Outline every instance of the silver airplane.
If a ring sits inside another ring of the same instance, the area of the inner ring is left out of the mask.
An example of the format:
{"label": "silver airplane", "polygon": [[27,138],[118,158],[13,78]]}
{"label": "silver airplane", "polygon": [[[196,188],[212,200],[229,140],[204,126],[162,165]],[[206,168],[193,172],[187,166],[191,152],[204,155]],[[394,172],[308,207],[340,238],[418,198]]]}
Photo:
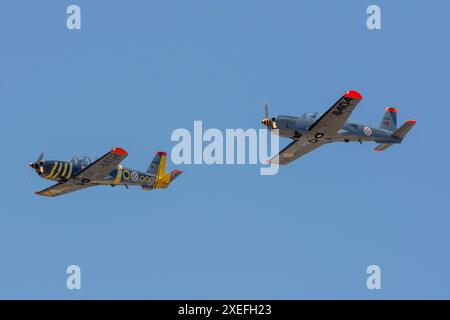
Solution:
{"label": "silver airplane", "polygon": [[367,125],[349,122],[347,120],[355,108],[362,99],[362,95],[356,91],[350,90],[345,93],[334,105],[321,115],[316,112],[303,114],[301,117],[285,116],[270,117],[267,103],[264,107],[265,111],[265,117],[261,122],[273,133],[293,140],[290,144],[283,149],[274,157],[269,162],[276,164],[285,165],[299,158],[325,144],[336,142],[355,142],[372,141],[378,143],[374,151],[383,151],[395,144],[401,143],[406,135],[417,122],[414,120],[408,120],[401,127],[397,128],[397,109],[390,107],[386,108],[385,113],[378,128]]}

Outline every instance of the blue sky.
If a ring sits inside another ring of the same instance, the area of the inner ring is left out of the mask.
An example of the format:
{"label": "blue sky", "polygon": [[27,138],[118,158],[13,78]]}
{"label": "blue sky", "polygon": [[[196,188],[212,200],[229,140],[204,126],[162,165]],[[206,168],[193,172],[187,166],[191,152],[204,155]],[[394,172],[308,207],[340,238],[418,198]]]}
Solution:
{"label": "blue sky", "polygon": [[[446,94],[449,87],[449,2],[350,1],[51,1],[2,1],[0,5],[0,32],[2,43],[0,66],[0,87],[2,154],[0,220],[0,298],[94,298],[183,299],[244,298],[265,299],[354,298],[368,299],[397,298],[450,298],[449,213],[447,206],[449,170],[448,120],[450,116]],[[206,128],[260,128],[263,102],[269,101],[272,113],[298,115],[308,111],[324,111],[347,89],[358,89],[365,97],[350,119],[377,126],[387,106],[399,107],[399,123],[416,118],[417,124],[402,144],[381,153],[373,153],[374,144],[334,144],[321,149],[284,168],[275,176],[259,176],[259,166],[195,165],[167,166],[185,171],[169,189],[144,192],[136,188],[94,188],[57,198],[36,197],[34,193],[50,184],[29,172],[27,164],[44,151],[47,159],[67,159],[78,153],[98,157],[116,145],[125,148],[129,154],[124,165],[145,169],[158,149],[170,151],[174,144],[170,140],[172,129],[193,127],[193,120],[202,120]],[[78,264],[82,271],[82,291],[68,291],[65,286],[67,265]],[[66,7],[72,3],[81,6],[82,30],[69,31],[66,27]],[[367,5],[378,4],[382,11],[382,30],[369,31],[366,27]],[[366,289],[366,268],[375,263],[382,269],[382,290]]]}

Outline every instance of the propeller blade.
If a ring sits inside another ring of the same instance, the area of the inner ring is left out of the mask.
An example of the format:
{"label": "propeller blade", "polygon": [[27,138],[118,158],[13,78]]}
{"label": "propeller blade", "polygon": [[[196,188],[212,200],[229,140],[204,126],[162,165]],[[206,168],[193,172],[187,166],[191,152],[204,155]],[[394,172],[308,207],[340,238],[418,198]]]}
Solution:
{"label": "propeller blade", "polygon": [[[270,119],[269,112],[269,108],[268,103],[265,103],[264,106],[264,111],[265,119]],[[270,132],[271,128],[268,124],[266,125],[267,129],[267,143],[270,143],[268,142],[270,138]]]}
{"label": "propeller blade", "polygon": [[270,118],[269,115],[269,108],[267,102],[266,104],[265,102],[264,107],[265,118]]}
{"label": "propeller blade", "polygon": [[36,161],[36,163],[37,163],[41,162],[44,156],[44,154],[42,151],[41,153]]}

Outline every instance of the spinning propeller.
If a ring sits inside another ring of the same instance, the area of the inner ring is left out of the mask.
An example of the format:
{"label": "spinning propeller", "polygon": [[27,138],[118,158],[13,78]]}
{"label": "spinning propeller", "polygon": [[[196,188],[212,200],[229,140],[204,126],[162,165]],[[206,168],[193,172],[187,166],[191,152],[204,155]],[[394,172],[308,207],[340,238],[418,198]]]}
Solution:
{"label": "spinning propeller", "polygon": [[43,161],[42,161],[44,157],[44,153],[42,152],[39,156],[37,160],[34,162],[29,163],[29,167],[30,167],[35,170],[38,174],[43,173],[43,169],[44,169],[42,165],[43,165]]}
{"label": "spinning propeller", "polygon": [[266,126],[269,131],[274,128],[276,128],[275,117],[270,118],[268,105],[267,102],[264,106],[264,108],[265,118],[260,122],[265,126]]}

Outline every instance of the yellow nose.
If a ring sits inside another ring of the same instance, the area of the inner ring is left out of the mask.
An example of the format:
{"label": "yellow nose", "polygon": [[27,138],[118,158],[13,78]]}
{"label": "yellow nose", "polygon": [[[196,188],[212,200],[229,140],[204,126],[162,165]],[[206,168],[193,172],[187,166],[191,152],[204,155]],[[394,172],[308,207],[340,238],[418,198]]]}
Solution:
{"label": "yellow nose", "polygon": [[267,118],[266,118],[262,120],[261,123],[266,126],[269,126],[271,122],[271,120]]}

